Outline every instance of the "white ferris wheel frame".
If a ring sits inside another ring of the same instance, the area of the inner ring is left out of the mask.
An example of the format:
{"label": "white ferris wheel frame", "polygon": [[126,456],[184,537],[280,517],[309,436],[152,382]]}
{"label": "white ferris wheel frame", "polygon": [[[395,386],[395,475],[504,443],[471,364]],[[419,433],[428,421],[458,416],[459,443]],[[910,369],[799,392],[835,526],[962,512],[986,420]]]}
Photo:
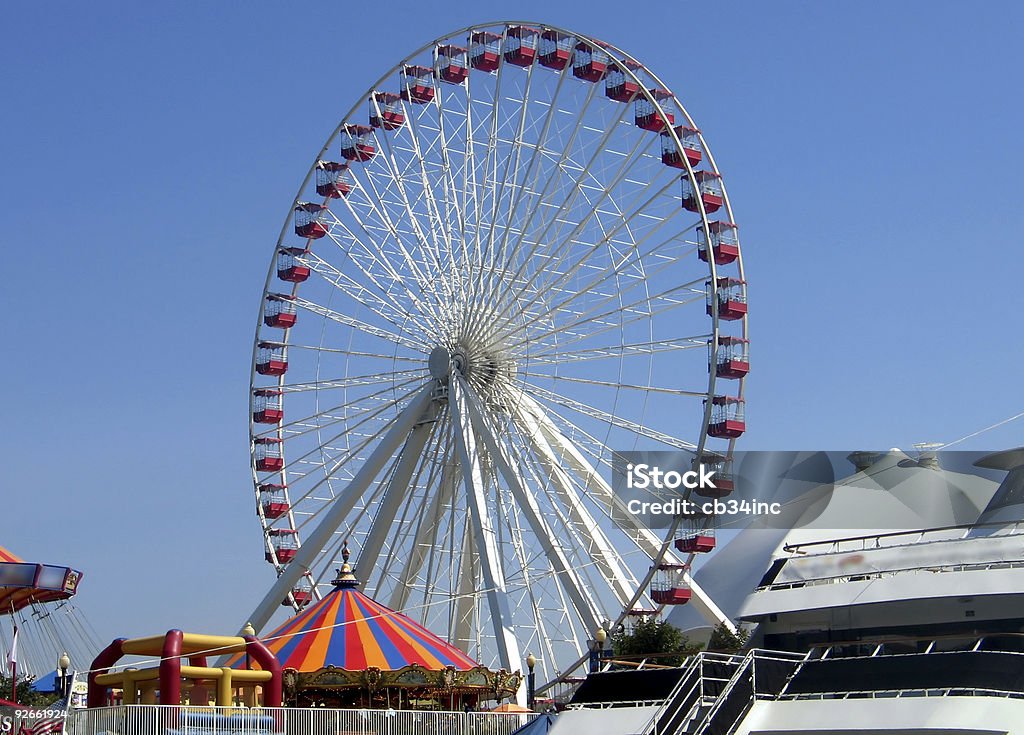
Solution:
{"label": "white ferris wheel frame", "polygon": [[[451,501],[461,473],[468,516],[476,537],[464,545],[464,554],[475,554],[475,562],[466,566],[482,580],[499,660],[509,671],[518,668],[523,656],[511,623],[503,566],[487,508],[487,486],[499,476],[510,493],[535,537],[557,538],[557,533],[544,518],[529,489],[531,479],[510,455],[498,426],[488,420],[486,404],[453,365],[441,379],[437,375],[414,393],[386,430],[379,431],[359,449],[371,450],[353,477],[322,513],[316,526],[303,533],[294,557],[286,563],[274,561],[278,577],[247,621],[260,631],[285,599],[289,601],[297,583],[310,575],[318,559],[331,548],[342,522],[382,473],[399,448],[405,448],[389,469],[392,486],[410,482],[439,410],[446,410],[451,418],[459,471],[439,480]],[[585,478],[587,490],[613,508],[619,501],[598,468],[551,419],[539,402],[520,390],[510,412],[511,420],[529,440],[551,487],[567,513],[592,536],[592,559],[622,607],[614,617],[595,606],[582,579],[557,542],[543,550],[563,583],[566,603],[589,631],[610,621],[616,626],[642,601],[659,562],[682,564],[692,561],[670,548],[679,521],[663,536],[638,524],[625,530],[652,565],[642,578],[631,578],[600,524],[580,502],[571,477]],[[519,21],[501,21],[468,26],[427,43],[385,73],[359,98],[317,154],[289,210],[298,206],[314,175],[317,163],[324,159],[346,125],[358,123],[360,112],[389,81],[397,78],[404,67],[431,51],[436,63],[438,46],[477,32],[496,30],[504,39],[507,28],[522,25],[555,32],[605,50],[661,116],[670,111],[681,114],[690,128],[698,128],[674,94],[658,100],[649,90],[669,88],[639,61],[611,44],[555,26]],[[720,266],[709,256],[705,275],[710,303],[709,363],[707,389],[693,394],[706,398],[697,442],[685,442],[644,427],[643,436],[702,455],[706,450],[717,380],[716,371],[720,323],[717,294]],[[372,334],[377,327],[313,302],[303,301],[296,283],[291,294],[300,309]],[[687,573],[683,575],[693,591],[693,605],[710,621],[732,625],[725,614]],[[388,523],[371,528],[363,542],[360,565],[374,566],[383,552]],[[471,602],[458,602],[453,641],[464,645],[473,638]],[[358,278],[335,270],[335,286],[349,293],[388,293],[387,285],[376,281],[363,291]],[[254,441],[253,478],[268,556],[274,554],[271,533],[275,521],[264,516],[260,504],[261,472],[256,470]],[[257,348],[266,330],[258,325],[253,354],[250,393],[271,387],[256,371]],[[395,494],[382,500],[380,516],[393,522],[402,498]],[[268,294],[274,293],[276,254],[268,273],[258,324],[263,325]],[[699,224],[705,243],[712,243],[709,217],[701,198],[697,196]],[[709,171],[720,173],[702,134],[696,133]],[[735,222],[725,183],[721,181],[723,211],[728,222]],[[275,246],[275,254],[285,245],[293,219],[288,215]],[[683,154],[684,167],[678,172],[696,189],[695,170]],[[673,125],[666,130],[681,155],[684,147]],[[748,340],[746,315],[735,322],[742,340]],[[564,82],[573,84],[571,61],[558,73]],[[437,242],[442,233],[417,232],[423,243]],[[745,283],[741,250],[732,271]],[[292,531],[299,530],[292,508],[284,518]],[[736,440],[731,438],[718,451],[730,457]],[[250,418],[250,437],[267,436]],[[595,419],[608,420],[613,415],[591,407]],[[744,379],[735,380],[735,396],[742,400]],[[465,575],[463,589],[469,601],[473,580]],[[495,467],[481,468],[481,447]],[[278,342],[288,347],[291,330],[286,328]],[[574,409],[583,414],[588,406],[579,401]],[[373,279],[374,274],[368,270],[355,275]],[[317,266],[330,270],[330,264],[317,259]],[[397,595],[390,602],[399,604],[408,599]],[[408,348],[421,349],[423,345],[408,341]],[[663,349],[651,342],[650,353]],[[472,102],[467,90],[467,116]],[[374,140],[388,134],[376,130]],[[285,386],[284,376],[278,377],[278,386]],[[431,315],[441,320],[446,315],[435,312]],[[355,385],[358,376],[345,378]],[[497,73],[508,65],[503,59]],[[437,201],[427,203],[438,211]],[[597,91],[602,81],[591,84]]]}

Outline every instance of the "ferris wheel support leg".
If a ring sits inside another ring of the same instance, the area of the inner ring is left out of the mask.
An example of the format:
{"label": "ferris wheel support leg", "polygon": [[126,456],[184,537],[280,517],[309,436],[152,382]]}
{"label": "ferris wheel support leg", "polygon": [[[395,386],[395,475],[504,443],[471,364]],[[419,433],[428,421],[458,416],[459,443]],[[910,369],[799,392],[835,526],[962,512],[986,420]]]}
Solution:
{"label": "ferris wheel support leg", "polygon": [[357,570],[362,567],[364,580],[369,582],[369,575],[377,569],[377,563],[385,541],[399,510],[407,499],[410,488],[409,484],[416,467],[422,458],[422,452],[435,424],[438,404],[433,401],[427,408],[427,412],[412,430],[399,456],[398,462],[384,495],[383,499],[376,512],[368,535],[362,545],[357,561]]}
{"label": "ferris wheel support leg", "polygon": [[431,381],[412,400],[396,418],[392,426],[345,489],[334,501],[324,518],[302,544],[293,560],[285,567],[262,601],[248,620],[259,633],[302,575],[311,569],[318,554],[329,545],[332,536],[371,483],[416,425],[430,408],[436,385]]}
{"label": "ferris wheel support leg", "polygon": [[[558,448],[571,468],[586,481],[586,487],[601,497],[603,502],[615,507],[621,525],[629,524],[627,529],[643,551],[653,560],[662,556],[665,561],[677,563],[675,555],[663,548],[666,543],[651,530],[638,523],[606,482],[597,471],[572,443],[547,417],[542,408],[529,396],[520,393],[521,405],[536,419],[546,439]],[[685,578],[692,588],[691,602],[701,615],[712,625],[724,624],[730,631],[736,632],[735,625],[706,592],[686,573]]]}
{"label": "ferris wheel support leg", "polygon": [[509,672],[519,670],[521,657],[518,644],[511,626],[512,617],[506,591],[506,585],[496,535],[496,530],[489,522],[486,491],[478,447],[468,414],[468,399],[460,381],[453,370],[449,383],[449,400],[454,429],[456,448],[463,467],[463,473],[467,494],[467,503],[480,560],[481,568],[497,649],[499,664]]}
{"label": "ferris wheel support leg", "polygon": [[557,536],[543,519],[535,497],[526,489],[517,469],[512,464],[504,448],[497,442],[491,429],[487,424],[473,392],[459,377],[458,379],[467,399],[471,422],[476,432],[482,438],[486,448],[504,479],[536,538],[546,540],[543,551],[555,573],[555,577],[566,592],[586,630],[595,631],[601,624],[604,618],[594,602],[584,591],[585,587],[561,546],[555,540]]}

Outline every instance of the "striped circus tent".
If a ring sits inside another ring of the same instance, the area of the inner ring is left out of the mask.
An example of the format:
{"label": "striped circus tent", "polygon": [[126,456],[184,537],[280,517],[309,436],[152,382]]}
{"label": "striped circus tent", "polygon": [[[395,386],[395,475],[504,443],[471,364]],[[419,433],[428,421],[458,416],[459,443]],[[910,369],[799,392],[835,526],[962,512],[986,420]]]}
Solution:
{"label": "striped circus tent", "polygon": [[[386,607],[363,594],[351,567],[347,543],[342,551],[344,562],[329,594],[260,638],[277,658],[285,672],[284,681],[286,701],[301,706],[430,708],[457,709],[478,706],[479,702],[514,697],[522,682],[521,672],[492,671],[480,665],[463,652],[403,614]],[[244,654],[236,654],[225,665],[237,668],[243,664]]]}
{"label": "striped circus tent", "polygon": [[344,568],[331,593],[261,638],[285,668],[291,668],[301,672],[315,671],[330,666],[351,670],[362,670],[372,667],[392,671],[416,664],[435,671],[451,666],[458,670],[469,670],[479,665],[466,654],[405,616],[369,598],[356,588],[357,583],[349,570],[347,580]]}

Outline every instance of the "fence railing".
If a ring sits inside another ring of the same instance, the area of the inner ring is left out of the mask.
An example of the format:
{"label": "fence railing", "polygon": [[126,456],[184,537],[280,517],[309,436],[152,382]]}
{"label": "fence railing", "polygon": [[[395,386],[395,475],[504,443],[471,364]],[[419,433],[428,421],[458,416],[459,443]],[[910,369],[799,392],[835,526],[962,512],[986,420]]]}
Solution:
{"label": "fence railing", "polygon": [[230,708],[157,705],[126,705],[69,712],[65,732],[69,735],[509,735],[538,715],[530,713],[448,712],[392,710],[362,710],[275,708]]}

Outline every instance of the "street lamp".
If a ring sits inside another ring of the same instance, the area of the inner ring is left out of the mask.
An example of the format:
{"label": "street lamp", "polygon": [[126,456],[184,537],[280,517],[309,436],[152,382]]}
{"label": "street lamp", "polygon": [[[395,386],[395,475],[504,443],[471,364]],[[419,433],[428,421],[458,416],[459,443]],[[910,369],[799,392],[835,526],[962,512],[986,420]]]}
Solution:
{"label": "street lamp", "polygon": [[69,683],[67,673],[70,666],[70,658],[65,650],[58,659],[57,665],[61,673],[59,681],[60,693],[62,697],[67,697],[69,694]]}
{"label": "street lamp", "polygon": [[599,671],[605,643],[607,639],[607,633],[603,627],[598,627],[595,633],[595,639],[591,642],[590,655],[590,672],[593,673]]}
{"label": "street lamp", "polygon": [[528,669],[527,686],[527,706],[532,710],[535,705],[535,667],[537,659],[531,652],[527,657],[526,661]]}
{"label": "street lamp", "polygon": [[[241,631],[243,637],[255,637],[256,632],[251,622],[247,622]],[[247,640],[245,650],[245,666],[246,670],[250,669],[250,659],[248,642]]]}

